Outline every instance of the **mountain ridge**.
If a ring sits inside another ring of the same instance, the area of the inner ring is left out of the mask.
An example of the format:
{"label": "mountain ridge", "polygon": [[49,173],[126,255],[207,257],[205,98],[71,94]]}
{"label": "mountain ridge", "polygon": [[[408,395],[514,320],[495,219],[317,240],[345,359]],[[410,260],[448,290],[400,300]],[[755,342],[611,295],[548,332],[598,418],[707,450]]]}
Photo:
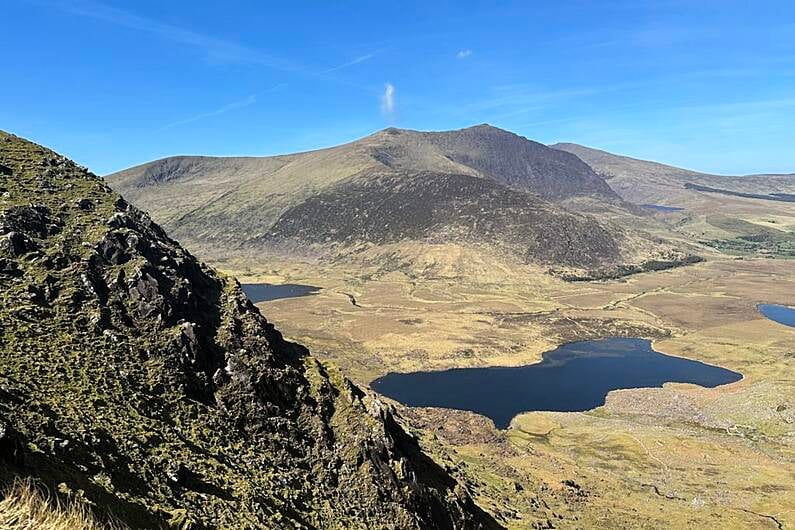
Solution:
{"label": "mountain ridge", "polygon": [[0,481],[31,475],[62,496],[93,504],[133,528],[500,528],[494,519],[475,505],[462,485],[423,453],[416,440],[400,427],[391,408],[354,385],[335,368],[311,357],[305,348],[285,340],[243,294],[238,283],[197,261],[146,215],[111,190],[104,181],[56,153],[0,131],[0,318]]}
{"label": "mountain ridge", "polygon": [[741,176],[717,175],[681,168],[658,162],[645,160],[612,153],[607,151],[571,143],[557,143],[549,146],[576,155],[602,175],[608,183],[623,199],[636,204],[650,203],[672,205],[678,200],[687,201],[698,200],[698,195],[692,188],[689,192],[686,184],[691,184],[741,193],[795,193],[795,174],[756,174]]}
{"label": "mountain ridge", "polygon": [[[558,270],[575,269],[589,277],[611,276],[618,270],[644,270],[644,262],[668,262],[673,266],[684,262],[685,255],[633,228],[623,229],[607,221],[565,208],[568,204],[585,211],[591,205],[622,210],[627,204],[585,163],[576,156],[485,124],[465,129],[443,132],[424,132],[389,128],[341,146],[302,153],[261,158],[176,157],[145,164],[108,176],[110,184],[153,214],[171,234],[214,257],[252,255],[262,251],[301,252],[327,259],[368,255],[361,250],[376,248],[386,243],[418,242],[488,247],[519,263]],[[379,267],[390,268],[389,256],[377,259]]]}

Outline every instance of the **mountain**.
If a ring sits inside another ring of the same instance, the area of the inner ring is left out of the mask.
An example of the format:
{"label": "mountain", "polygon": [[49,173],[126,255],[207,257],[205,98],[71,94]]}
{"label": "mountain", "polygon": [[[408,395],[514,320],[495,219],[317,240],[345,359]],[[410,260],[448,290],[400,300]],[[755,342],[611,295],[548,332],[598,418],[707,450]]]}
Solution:
{"label": "mountain", "polygon": [[575,156],[565,155],[510,132],[484,124],[456,131],[436,132],[409,131],[391,128],[370,137],[374,157],[388,167],[413,171],[425,171],[448,174],[462,174],[482,177],[515,190],[534,193],[546,199],[559,200],[582,196],[593,196],[608,200],[617,200],[617,196],[591,168]]}
{"label": "mountain", "polygon": [[238,283],[197,261],[146,215],[111,190],[102,179],[49,150],[0,131],[0,479],[4,484],[16,477],[32,476],[61,496],[86,503],[134,528],[498,528],[496,522],[472,502],[465,488],[423,453],[415,438],[401,428],[390,408],[349,381],[335,367],[318,362],[302,346],[285,341],[243,294]]}
{"label": "mountain", "polygon": [[726,176],[706,174],[649,161],[640,160],[570,143],[558,143],[549,147],[576,155],[604,177],[611,188],[625,200],[637,204],[647,204],[675,206],[685,206],[695,203],[704,202],[705,194],[741,197],[749,195],[753,198],[778,201],[792,194],[791,200],[795,200],[795,174],[785,175],[768,175]]}
{"label": "mountain", "polygon": [[577,271],[576,275],[605,276],[682,262],[687,256],[633,229],[623,229],[604,220],[572,211],[587,201],[621,209],[622,200],[599,175],[578,157],[487,125],[446,132],[422,132],[390,128],[345,145],[317,151],[272,157],[172,157],[135,167],[106,177],[112,186],[153,215],[171,235],[215,258],[266,252],[301,253],[336,258],[373,258],[385,267],[395,266],[405,244],[454,245],[521,263],[556,269]]}

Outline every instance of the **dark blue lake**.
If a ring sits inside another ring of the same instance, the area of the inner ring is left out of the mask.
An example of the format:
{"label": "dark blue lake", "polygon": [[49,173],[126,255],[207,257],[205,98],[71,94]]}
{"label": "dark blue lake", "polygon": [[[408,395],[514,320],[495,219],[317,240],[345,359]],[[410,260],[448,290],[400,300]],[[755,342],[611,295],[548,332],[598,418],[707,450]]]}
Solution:
{"label": "dark blue lake", "polygon": [[767,304],[759,304],[757,307],[761,314],[762,314],[767,318],[781,324],[793,327],[795,327],[795,307],[790,307],[781,305]]}
{"label": "dark blue lake", "polygon": [[266,284],[242,284],[241,286],[243,291],[250,299],[254,303],[294,297],[298,297],[317,293],[321,288],[309,285],[293,284]]}
{"label": "dark blue lake", "polygon": [[491,418],[498,428],[506,428],[514,416],[524,411],[585,411],[603,405],[607,394],[610,390],[647,387],[659,387],[668,382],[691,383],[711,388],[743,379],[740,373],[697,361],[663,354],[653,350],[649,340],[629,338],[610,338],[598,340],[570,343],[544,353],[542,362],[527,366],[453,369],[433,372],[390,373],[373,381],[370,386],[378,392],[409,406],[425,406],[458,409],[476,412]]}

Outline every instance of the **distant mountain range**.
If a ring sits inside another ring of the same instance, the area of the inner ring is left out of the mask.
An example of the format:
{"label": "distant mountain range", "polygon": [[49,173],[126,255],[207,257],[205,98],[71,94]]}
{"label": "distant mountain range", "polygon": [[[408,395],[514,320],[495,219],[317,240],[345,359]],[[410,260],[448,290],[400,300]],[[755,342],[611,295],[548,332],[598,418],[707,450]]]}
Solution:
{"label": "distant mountain range", "polygon": [[754,195],[746,198],[781,200],[781,196],[795,195],[795,174],[732,176],[713,175],[679,168],[655,162],[640,160],[570,143],[558,143],[549,147],[576,155],[602,176],[613,190],[626,201],[638,204],[650,204],[674,206],[687,205],[704,198],[703,193],[715,193],[735,196]]}
{"label": "distant mountain range", "polygon": [[387,268],[404,244],[455,245],[502,256],[516,262],[567,271],[578,277],[601,277],[676,265],[692,258],[634,228],[622,228],[606,219],[576,212],[602,208],[629,212],[633,206],[623,200],[600,175],[578,157],[486,124],[456,131],[422,132],[390,128],[348,144],[318,151],[270,157],[170,157],[108,175],[109,183],[138,206],[147,209],[175,237],[210,254],[271,252],[302,253],[331,257],[372,256]]}

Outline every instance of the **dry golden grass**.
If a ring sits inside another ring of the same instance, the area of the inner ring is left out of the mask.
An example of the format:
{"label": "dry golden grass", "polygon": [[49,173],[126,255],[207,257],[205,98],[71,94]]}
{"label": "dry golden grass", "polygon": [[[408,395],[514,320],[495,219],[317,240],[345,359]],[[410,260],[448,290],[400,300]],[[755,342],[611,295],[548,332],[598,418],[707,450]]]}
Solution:
{"label": "dry golden grass", "polygon": [[30,480],[17,480],[3,491],[0,503],[0,529],[5,530],[122,530],[126,528],[118,524],[112,524],[99,521],[85,504],[77,502],[63,502],[49,493],[46,489]]}
{"label": "dry golden grass", "polygon": [[[623,390],[611,393],[605,406],[583,413],[533,413],[517,416],[512,428],[501,434],[470,419],[469,413],[441,412],[418,423],[420,430],[430,425],[426,443],[437,435],[474,484],[477,502],[494,513],[510,513],[505,526],[518,530],[545,523],[551,512],[556,528],[688,528],[789,528],[795,521],[793,439],[795,384],[792,375],[794,329],[764,319],[755,308],[758,303],[791,304],[795,291],[795,260],[713,259],[698,265],[604,282],[567,283],[540,274],[504,273],[501,269],[430,278],[311,263],[225,263],[227,270],[248,282],[303,283],[324,287],[317,295],[258,304],[287,336],[308,345],[314,353],[334,360],[362,384],[389,371],[409,371],[457,367],[529,364],[561,342],[622,332],[646,336],[644,329],[669,331],[654,340],[655,350],[737,370],[746,377],[739,383],[716,388],[670,384],[663,388]],[[565,485],[566,479],[576,482],[586,493],[580,494]],[[358,306],[353,306],[345,293],[355,296]]]}

